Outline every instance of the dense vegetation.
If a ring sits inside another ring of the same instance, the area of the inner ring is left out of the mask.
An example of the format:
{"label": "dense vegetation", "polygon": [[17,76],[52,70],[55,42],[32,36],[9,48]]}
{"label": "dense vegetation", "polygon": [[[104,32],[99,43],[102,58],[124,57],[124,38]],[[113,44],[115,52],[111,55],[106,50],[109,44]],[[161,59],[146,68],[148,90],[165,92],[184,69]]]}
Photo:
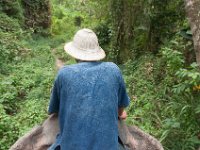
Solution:
{"label": "dense vegetation", "polygon": [[133,0],[103,0],[99,1],[95,0],[58,0],[45,1],[36,0],[35,2],[28,0],[0,0],[0,95],[0,150],[7,150],[15,141],[19,137],[29,130],[35,125],[42,122],[47,116],[47,109],[51,87],[56,73],[55,60],[58,58],[62,60],[67,64],[74,63],[74,60],[65,54],[63,50],[63,44],[67,41],[69,41],[77,30],[84,27],[91,28],[97,33],[100,43],[107,53],[107,57],[106,61],[114,61],[121,67],[127,84],[127,89],[132,100],[131,105],[128,109],[129,116],[126,121],[130,124],[135,124],[147,132],[153,135],[160,140],[166,150],[196,150],[200,145],[200,72],[195,61],[195,55],[190,28],[185,15],[184,4],[182,0],[151,0],[147,1],[143,0],[139,1]]}

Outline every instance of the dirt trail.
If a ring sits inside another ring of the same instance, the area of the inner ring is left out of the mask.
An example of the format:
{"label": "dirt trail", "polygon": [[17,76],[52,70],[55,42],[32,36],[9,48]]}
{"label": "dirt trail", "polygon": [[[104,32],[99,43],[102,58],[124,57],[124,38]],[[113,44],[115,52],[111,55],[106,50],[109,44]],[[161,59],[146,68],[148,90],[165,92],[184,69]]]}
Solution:
{"label": "dirt trail", "polygon": [[58,68],[58,70],[62,68],[64,65],[65,64],[64,61],[56,56],[56,49],[52,49],[52,55],[53,55],[55,59],[55,65],[57,70]]}
{"label": "dirt trail", "polygon": [[58,70],[62,68],[64,65],[64,63],[61,59],[57,58],[56,58],[56,62],[55,63],[56,67]]}

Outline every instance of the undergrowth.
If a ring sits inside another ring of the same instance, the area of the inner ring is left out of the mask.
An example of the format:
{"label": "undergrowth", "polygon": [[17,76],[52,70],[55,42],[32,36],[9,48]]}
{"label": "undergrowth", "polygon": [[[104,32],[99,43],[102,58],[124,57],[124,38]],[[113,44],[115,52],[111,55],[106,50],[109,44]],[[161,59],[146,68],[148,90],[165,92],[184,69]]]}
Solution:
{"label": "undergrowth", "polygon": [[180,43],[184,40],[177,35],[175,38],[163,46],[160,53],[156,57],[151,54],[147,54],[134,61],[130,61],[125,64],[123,70],[127,84],[128,91],[131,96],[132,101],[131,105],[128,109],[129,114],[128,121],[129,124],[133,124],[138,126],[144,130],[160,139],[166,150],[196,150],[200,144],[198,137],[200,132],[200,122],[199,118],[200,112],[200,106],[198,102],[200,98],[199,92],[200,74],[197,67],[194,62],[192,65],[185,65],[185,62],[183,54],[183,50],[179,43]]}

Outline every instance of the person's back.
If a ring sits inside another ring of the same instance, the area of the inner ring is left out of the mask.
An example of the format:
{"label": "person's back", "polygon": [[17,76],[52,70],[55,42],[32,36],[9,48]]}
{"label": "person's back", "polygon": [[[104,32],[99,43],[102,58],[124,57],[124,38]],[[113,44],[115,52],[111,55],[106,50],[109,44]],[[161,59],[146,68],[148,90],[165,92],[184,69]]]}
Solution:
{"label": "person's back", "polygon": [[62,150],[77,150],[97,150],[101,149],[110,150],[116,150],[118,145],[118,134],[117,130],[118,110],[118,106],[122,107],[126,107],[128,104],[128,97],[123,97],[123,99],[119,99],[124,93],[124,86],[120,71],[116,65],[112,63],[98,62],[82,62],[75,65],[66,66],[60,70],[55,83],[53,91],[54,97],[54,101],[50,102],[49,113],[54,113],[58,112],[59,115],[60,133],[54,146],[60,145]]}
{"label": "person's back", "polygon": [[[118,66],[113,63],[94,61],[99,59],[101,57],[105,57],[102,50],[98,50],[98,45],[96,46],[96,50],[89,49],[83,53],[83,49],[78,49],[77,47],[90,47],[95,40],[90,38],[96,38],[92,30],[84,29],[78,32],[82,32],[88,35],[76,34],[74,43],[72,43],[68,49],[73,50],[68,53],[74,57],[83,60],[87,60],[74,65],[70,65],[63,68],[58,73],[52,92],[49,110],[49,114],[58,113],[59,118],[60,132],[55,143],[48,150],[53,150],[59,148],[62,150],[118,150],[118,129],[117,127],[118,113],[122,113],[122,111],[129,103],[129,99],[126,93],[124,82]],[[74,45],[78,43],[79,39],[82,43],[75,47]],[[83,57],[84,53],[88,54]],[[79,50],[79,53],[73,53],[78,51]],[[95,44],[98,44],[97,40]]]}

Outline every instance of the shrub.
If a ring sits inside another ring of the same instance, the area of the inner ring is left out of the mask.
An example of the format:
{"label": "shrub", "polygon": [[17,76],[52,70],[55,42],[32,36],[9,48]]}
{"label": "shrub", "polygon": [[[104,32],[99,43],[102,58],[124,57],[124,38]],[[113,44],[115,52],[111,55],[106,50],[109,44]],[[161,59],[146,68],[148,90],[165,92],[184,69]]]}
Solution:
{"label": "shrub", "polygon": [[[3,12],[9,16],[13,18],[17,18],[16,19],[23,23],[23,10],[21,6],[21,0],[1,0],[0,3],[0,12]],[[9,25],[8,23],[7,25]]]}
{"label": "shrub", "polygon": [[128,109],[129,113],[128,122],[137,125],[160,139],[166,150],[175,150],[179,149],[190,150],[195,150],[200,143],[198,139],[200,121],[198,118],[200,111],[198,103],[199,99],[199,92],[200,74],[195,63],[188,66],[185,62],[183,51],[183,45],[177,44],[183,42],[183,39],[176,35],[171,41],[163,46],[160,53],[156,56],[146,54],[135,61],[130,61],[126,63],[123,70],[127,84],[128,90],[133,101]]}

